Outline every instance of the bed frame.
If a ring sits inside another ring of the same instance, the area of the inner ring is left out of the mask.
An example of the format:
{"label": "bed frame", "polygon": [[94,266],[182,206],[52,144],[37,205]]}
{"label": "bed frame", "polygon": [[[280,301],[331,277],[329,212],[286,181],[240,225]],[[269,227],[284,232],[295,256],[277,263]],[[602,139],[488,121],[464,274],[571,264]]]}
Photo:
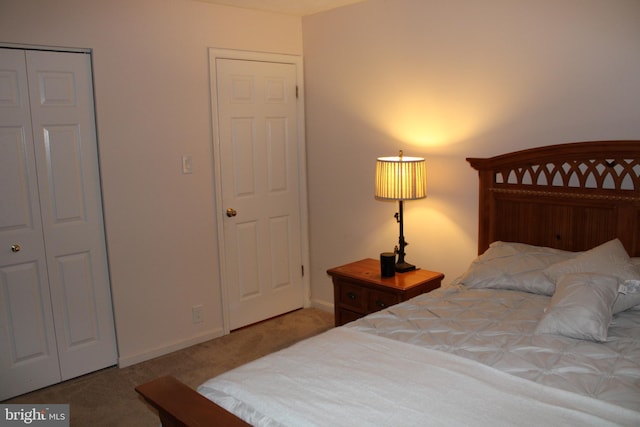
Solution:
{"label": "bed frame", "polygon": [[[575,251],[587,250],[616,237],[620,239],[631,256],[640,256],[640,141],[592,141],[534,148],[489,158],[468,158],[467,160],[479,174],[479,228],[478,253],[483,253],[493,241],[502,240]],[[157,411],[164,427],[224,426],[232,427],[249,425],[169,375],[136,387],[136,391]]]}

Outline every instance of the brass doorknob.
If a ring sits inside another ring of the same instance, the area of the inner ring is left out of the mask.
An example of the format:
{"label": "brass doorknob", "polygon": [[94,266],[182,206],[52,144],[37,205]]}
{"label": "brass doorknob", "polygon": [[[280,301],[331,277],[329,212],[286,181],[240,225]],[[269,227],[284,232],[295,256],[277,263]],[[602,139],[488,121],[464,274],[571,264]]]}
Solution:
{"label": "brass doorknob", "polygon": [[229,217],[235,217],[237,215],[237,211],[236,210],[232,208],[228,208],[226,211],[226,215]]}
{"label": "brass doorknob", "polygon": [[11,246],[11,251],[15,253],[15,252],[19,252],[21,250],[21,246],[18,244],[14,244],[12,245]]}

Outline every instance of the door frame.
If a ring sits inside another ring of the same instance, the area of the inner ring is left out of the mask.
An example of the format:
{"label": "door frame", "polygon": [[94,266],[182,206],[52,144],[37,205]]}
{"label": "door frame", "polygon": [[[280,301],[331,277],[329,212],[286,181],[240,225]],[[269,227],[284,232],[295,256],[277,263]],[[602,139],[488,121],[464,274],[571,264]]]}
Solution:
{"label": "door frame", "polygon": [[304,273],[302,277],[303,295],[303,307],[310,307],[310,266],[309,243],[308,208],[306,153],[306,140],[305,133],[303,64],[302,57],[298,55],[293,55],[214,48],[209,48],[209,74],[213,156],[214,181],[218,251],[219,274],[223,319],[223,332],[226,336],[230,331],[229,323],[229,290],[227,285],[226,256],[224,249],[224,220],[222,194],[220,136],[218,118],[216,59],[227,59],[294,64],[296,68],[297,92],[297,140],[298,156],[300,231],[301,251],[301,257]]}

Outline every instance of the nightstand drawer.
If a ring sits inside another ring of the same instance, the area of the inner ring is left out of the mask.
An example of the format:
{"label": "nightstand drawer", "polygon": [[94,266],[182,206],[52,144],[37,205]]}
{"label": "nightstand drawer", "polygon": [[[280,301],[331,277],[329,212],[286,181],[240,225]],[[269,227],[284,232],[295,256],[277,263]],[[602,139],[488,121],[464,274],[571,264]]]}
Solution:
{"label": "nightstand drawer", "polygon": [[370,290],[368,293],[368,311],[373,312],[378,311],[398,303],[400,300],[397,294],[393,293],[385,292],[374,290]]}
{"label": "nightstand drawer", "polygon": [[338,287],[338,301],[340,306],[362,313],[366,312],[367,305],[366,290],[360,286],[347,282],[342,282]]}
{"label": "nightstand drawer", "polygon": [[336,317],[336,323],[342,325],[354,321],[365,316],[365,313],[358,313],[351,311],[343,309],[337,309],[335,313]]}

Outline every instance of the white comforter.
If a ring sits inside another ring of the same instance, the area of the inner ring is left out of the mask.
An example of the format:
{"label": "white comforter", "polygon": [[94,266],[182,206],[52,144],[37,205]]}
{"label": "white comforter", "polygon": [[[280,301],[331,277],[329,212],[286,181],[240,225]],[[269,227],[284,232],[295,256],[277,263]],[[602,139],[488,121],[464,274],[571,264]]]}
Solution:
{"label": "white comforter", "polygon": [[535,327],[550,297],[521,292],[498,290],[469,290],[463,289],[443,289],[423,295],[305,341],[212,379],[198,388],[202,394],[256,426],[418,426],[423,425],[464,426],[621,425],[640,426],[640,310],[616,314],[606,343],[596,343],[552,335],[533,335]]}
{"label": "white comforter", "polygon": [[496,370],[471,360],[345,328],[337,328],[224,374],[202,385],[198,391],[253,425],[264,426],[418,426],[425,425],[510,427],[520,425],[543,426],[575,426],[580,425],[607,426],[620,425],[637,427],[640,423],[639,413],[577,394],[534,383]]}
{"label": "white comforter", "polygon": [[533,331],[549,302],[549,297],[522,292],[488,289],[467,289],[462,287],[438,290],[363,318],[346,326],[365,332],[420,346],[455,354],[535,382],[596,398],[640,412],[640,311],[632,310],[615,315],[609,329],[607,343],[599,343],[553,335],[535,335]]}

